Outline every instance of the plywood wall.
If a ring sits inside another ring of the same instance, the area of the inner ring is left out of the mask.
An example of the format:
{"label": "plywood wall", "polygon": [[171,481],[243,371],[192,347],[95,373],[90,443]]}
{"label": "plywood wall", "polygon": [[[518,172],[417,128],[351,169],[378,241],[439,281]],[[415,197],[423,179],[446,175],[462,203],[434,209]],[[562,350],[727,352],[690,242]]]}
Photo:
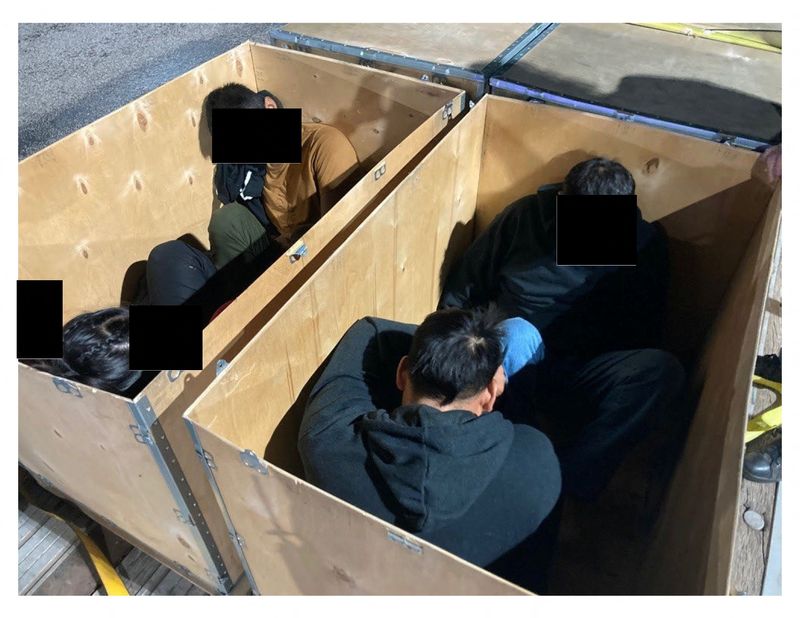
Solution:
{"label": "plywood wall", "polygon": [[[462,252],[471,237],[471,221],[474,214],[485,107],[479,105],[457,126],[388,197],[269,322],[241,352],[209,390],[204,393],[190,414],[194,421],[239,446],[263,453],[286,413],[316,369],[355,320],[370,315],[416,323],[437,306],[443,262]],[[277,465],[296,466],[296,432],[286,447],[287,459],[272,459]]]}
{"label": "plywood wall", "polygon": [[424,82],[420,80],[363,67],[349,63],[262,45],[254,44],[252,50],[257,87],[274,93],[286,107],[302,107],[304,122],[322,122],[339,128],[352,142],[363,166],[369,169],[436,111],[458,94],[457,90]]}
{"label": "plywood wall", "polygon": [[207,246],[207,226],[214,204],[209,139],[201,118],[202,102],[208,91],[234,80],[256,87],[249,44],[244,44],[194,69],[22,161],[19,166],[19,278],[63,279],[64,283],[64,321],[82,312],[120,304],[123,281],[132,266],[130,276],[144,271],[135,263],[145,260],[154,246],[190,233]]}
{"label": "plywood wall", "polygon": [[747,247],[726,297],[700,364],[699,380],[702,390],[684,451],[673,478],[667,501],[662,511],[658,535],[648,562],[645,580],[647,589],[655,593],[690,594],[728,594],[736,520],[740,516],[738,496],[740,485],[748,404],[759,331],[767,295],[771,263],[780,219],[781,192],[779,187]]}
{"label": "plywood wall", "polygon": [[636,124],[566,109],[491,96],[487,117],[486,134],[478,197],[478,228],[483,229],[497,213],[518,198],[535,192],[544,184],[562,181],[572,166],[589,158],[601,156],[621,162],[635,178],[639,206],[646,220],[660,220],[669,235],[672,279],[667,338],[673,351],[690,354],[702,344],[742,254],[742,249],[751,236],[768,202],[771,189],[755,177],[757,155],[751,152]]}

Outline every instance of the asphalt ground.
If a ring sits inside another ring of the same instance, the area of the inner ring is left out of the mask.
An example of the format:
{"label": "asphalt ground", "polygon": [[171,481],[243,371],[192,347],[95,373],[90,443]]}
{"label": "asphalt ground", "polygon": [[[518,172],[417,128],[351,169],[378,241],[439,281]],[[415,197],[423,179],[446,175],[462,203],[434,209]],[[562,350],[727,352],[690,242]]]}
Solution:
{"label": "asphalt ground", "polygon": [[18,29],[19,67],[18,157],[22,159],[208,60],[247,40],[266,43],[269,29],[278,25],[269,23],[222,24],[210,23],[171,24],[103,23],[45,24],[20,24]]}

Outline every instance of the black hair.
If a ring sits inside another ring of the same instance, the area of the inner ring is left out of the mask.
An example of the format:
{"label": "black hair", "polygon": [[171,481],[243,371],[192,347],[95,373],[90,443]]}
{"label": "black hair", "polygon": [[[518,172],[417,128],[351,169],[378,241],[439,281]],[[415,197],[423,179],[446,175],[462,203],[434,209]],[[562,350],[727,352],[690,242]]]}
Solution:
{"label": "black hair", "polygon": [[279,108],[284,107],[279,99],[266,90],[255,92],[243,84],[232,82],[211,91],[205,98],[203,104],[203,109],[210,131],[212,124],[212,109],[258,109],[264,107],[264,100],[268,96],[274,100]]}
{"label": "black hair", "polygon": [[408,357],[409,378],[416,394],[430,397],[445,405],[457,400],[472,397],[488,386],[503,360],[502,328],[499,315],[493,308],[482,310],[468,310],[452,308],[434,312],[427,316],[417,329],[413,337]]}
{"label": "black hair", "polygon": [[72,319],[63,328],[63,357],[59,359],[26,359],[25,363],[35,368],[100,389],[120,394],[128,390],[142,375],[141,371],[129,369],[129,310],[123,306],[82,314]]}
{"label": "black hair", "polygon": [[629,171],[621,164],[612,160],[598,157],[584,161],[574,166],[568,173],[564,182],[564,193],[572,195],[631,195],[635,193],[635,182]]}

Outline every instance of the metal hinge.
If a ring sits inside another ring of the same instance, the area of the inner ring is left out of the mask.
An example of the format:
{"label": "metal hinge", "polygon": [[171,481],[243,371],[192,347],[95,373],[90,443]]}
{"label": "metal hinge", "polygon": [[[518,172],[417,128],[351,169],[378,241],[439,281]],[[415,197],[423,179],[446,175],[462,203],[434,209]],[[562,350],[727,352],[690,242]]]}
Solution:
{"label": "metal hinge", "polygon": [[403,546],[407,549],[417,554],[422,554],[423,550],[422,546],[411,541],[402,536],[395,533],[390,530],[387,530],[387,535],[390,540],[399,544]]}
{"label": "metal hinge", "polygon": [[240,453],[240,458],[243,464],[248,467],[256,470],[262,474],[268,475],[268,469],[266,465],[262,464],[258,456],[250,449],[246,449]]}
{"label": "metal hinge", "polygon": [[386,172],[386,163],[382,163],[374,172],[374,180],[379,180]]}
{"label": "metal hinge", "polygon": [[135,440],[141,444],[152,445],[154,444],[153,436],[149,430],[143,428],[138,425],[131,424],[129,427],[134,436]]}
{"label": "metal hinge", "polygon": [[196,526],[195,522],[189,514],[183,512],[177,508],[173,508],[173,512],[175,513],[177,519],[182,523],[189,525]]}
{"label": "metal hinge", "polygon": [[210,453],[203,449],[196,449],[195,451],[197,455],[210,469],[215,470],[217,469],[213,456]]}
{"label": "metal hinge", "polygon": [[32,473],[34,477],[37,481],[42,487],[47,488],[53,487],[52,482],[46,477],[42,475],[36,473]]}
{"label": "metal hinge", "polygon": [[57,390],[61,392],[66,394],[70,394],[77,397],[82,397],[82,393],[75,384],[64,379],[55,377],[52,380]]}
{"label": "metal hinge", "polygon": [[229,536],[232,540],[235,543],[242,549],[246,548],[246,543],[243,537],[234,531],[235,532],[229,532]]}
{"label": "metal hinge", "polygon": [[215,375],[217,376],[228,366],[228,362],[226,360],[222,359],[218,359],[216,363],[215,371]]}
{"label": "metal hinge", "polygon": [[452,102],[448,102],[444,107],[443,111],[442,112],[442,118],[445,119],[452,119],[453,117],[453,104]]}

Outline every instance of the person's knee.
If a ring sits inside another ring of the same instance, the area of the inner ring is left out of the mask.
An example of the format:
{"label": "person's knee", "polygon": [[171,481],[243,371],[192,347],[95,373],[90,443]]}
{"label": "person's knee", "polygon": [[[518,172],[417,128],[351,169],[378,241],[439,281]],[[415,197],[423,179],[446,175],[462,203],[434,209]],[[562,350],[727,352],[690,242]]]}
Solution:
{"label": "person's knee", "polygon": [[505,354],[504,366],[509,377],[529,363],[537,363],[544,358],[544,346],[541,335],[535,326],[523,318],[515,317],[503,321],[501,325],[504,332]]}
{"label": "person's knee", "polygon": [[172,264],[185,253],[186,244],[179,240],[170,240],[162,243],[154,247],[149,254],[147,261],[147,266],[148,270],[157,265],[164,264]]}
{"label": "person's knee", "polygon": [[218,238],[222,238],[233,235],[241,217],[239,209],[244,207],[236,203],[227,204],[213,212],[210,219],[208,230],[211,239]]}

